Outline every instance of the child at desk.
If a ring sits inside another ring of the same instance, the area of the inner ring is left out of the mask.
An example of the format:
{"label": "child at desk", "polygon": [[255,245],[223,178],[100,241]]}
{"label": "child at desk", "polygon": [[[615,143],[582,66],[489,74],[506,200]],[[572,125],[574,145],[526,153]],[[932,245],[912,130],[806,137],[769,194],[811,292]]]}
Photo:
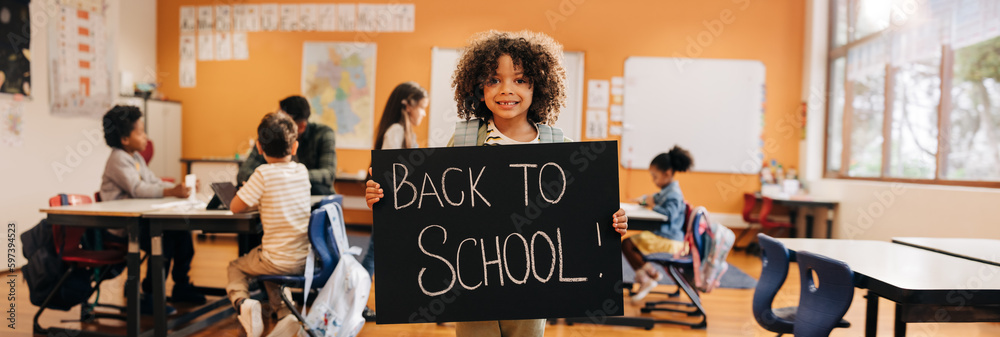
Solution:
{"label": "child at desk", "polygon": [[684,224],[686,220],[686,208],[682,193],[678,183],[674,178],[676,173],[684,172],[690,169],[693,164],[693,159],[687,150],[675,146],[668,152],[659,154],[652,161],[649,168],[653,183],[662,190],[655,194],[643,196],[637,200],[640,205],[667,216],[667,221],[655,232],[643,231],[623,241],[621,246],[626,259],[636,272],[635,280],[640,286],[639,291],[631,297],[633,301],[638,301],[645,297],[657,284],[662,277],[652,264],[645,262],[643,256],[655,253],[667,253],[672,254],[681,253],[685,247],[684,242]]}
{"label": "child at desk", "polygon": [[[549,125],[555,121],[565,100],[565,72],[561,64],[561,46],[547,35],[525,31],[515,33],[490,31],[475,35],[460,58],[453,82],[459,117],[464,120],[456,125],[456,134],[448,146],[488,146],[567,141],[560,130]],[[457,336],[542,336],[545,325],[545,319],[457,322]],[[366,198],[369,208],[384,196],[379,184],[370,179],[367,183]],[[623,236],[627,230],[627,219],[624,210],[620,209],[613,214],[613,227]],[[477,135],[475,142],[471,142],[472,137],[458,137],[458,135]]]}
{"label": "child at desk", "polygon": [[[193,191],[182,182],[176,185],[162,181],[147,166],[140,154],[147,147],[147,137],[141,111],[137,107],[117,105],[110,110],[103,116],[104,139],[112,149],[102,177],[100,193],[101,200],[106,201],[135,198],[155,198],[170,197],[187,198]],[[164,270],[170,270],[174,285],[170,298],[172,302],[186,302],[196,304],[202,304],[206,302],[204,295],[197,291],[191,283],[188,273],[194,254],[193,241],[190,231],[164,231],[162,246],[163,246]],[[151,248],[149,233],[144,226],[140,233],[140,247],[148,252]],[[152,283],[150,268],[147,268],[147,278],[141,282],[141,290],[146,294],[151,293]],[[139,303],[142,314],[152,314],[152,301],[144,299]],[[175,312],[174,308],[167,306],[167,313]],[[112,241],[117,238],[107,238]],[[171,261],[174,265],[171,271]]]}
{"label": "child at desk", "polygon": [[[264,328],[259,301],[249,298],[248,277],[263,275],[302,275],[309,250],[308,229],[310,213],[310,185],[308,169],[302,164],[291,160],[298,147],[296,123],[286,113],[272,112],[264,116],[257,129],[258,136],[257,149],[268,163],[258,166],[231,202],[231,211],[235,213],[244,212],[259,204],[261,221],[264,232],[261,245],[229,264],[227,293],[238,313],[238,318],[249,337],[261,337]],[[297,318],[292,315],[281,299],[279,286],[270,282],[264,282],[271,308],[277,317],[278,322],[269,336],[293,336],[299,327]]]}

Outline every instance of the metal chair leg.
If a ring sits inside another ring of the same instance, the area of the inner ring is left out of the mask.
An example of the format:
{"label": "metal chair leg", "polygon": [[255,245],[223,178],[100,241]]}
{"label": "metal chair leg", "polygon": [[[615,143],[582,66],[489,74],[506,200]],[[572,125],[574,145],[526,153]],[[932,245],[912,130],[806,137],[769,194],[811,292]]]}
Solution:
{"label": "metal chair leg", "polygon": [[314,337],[320,337],[316,332],[307,325],[304,318],[296,308],[290,299],[286,298],[284,291],[287,287],[283,284],[281,284],[279,292],[281,299],[290,310],[292,313],[298,320],[303,329],[306,331],[309,336]]}

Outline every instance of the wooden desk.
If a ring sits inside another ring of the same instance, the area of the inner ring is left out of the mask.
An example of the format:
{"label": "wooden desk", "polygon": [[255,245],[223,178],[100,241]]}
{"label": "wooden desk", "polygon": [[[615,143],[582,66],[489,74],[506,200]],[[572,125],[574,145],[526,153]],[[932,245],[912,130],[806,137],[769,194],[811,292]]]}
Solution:
{"label": "wooden desk", "polygon": [[854,283],[856,287],[868,289],[865,336],[875,336],[877,328],[878,298],[882,297],[896,302],[895,315],[895,336],[905,336],[907,322],[1000,322],[1000,277],[993,277],[1000,272],[1000,267],[903,245],[880,241],[812,239],[777,239],[792,251],[807,251],[823,255],[847,263],[855,273]]}
{"label": "wooden desk", "polygon": [[[128,249],[126,259],[128,268],[127,273],[126,291],[127,297],[127,325],[126,336],[137,337],[142,333],[140,325],[139,298],[140,264],[139,228],[148,224],[142,216],[143,213],[154,210],[154,205],[166,202],[181,200],[176,198],[169,199],[132,199],[111,201],[80,205],[58,206],[39,209],[47,215],[47,221],[51,224],[97,228],[125,228],[128,238]],[[52,335],[107,336],[98,332],[69,330],[54,327],[49,329]]]}
{"label": "wooden desk", "polygon": [[933,238],[911,237],[893,237],[892,242],[940,253],[984,263],[1000,266],[1000,240],[991,239],[969,238]]}
{"label": "wooden desk", "polygon": [[[767,196],[773,200],[775,204],[787,206],[789,210],[789,216],[800,238],[805,237],[811,238],[814,237],[814,224],[821,224],[825,225],[826,238],[832,238],[832,228],[837,216],[838,201],[818,198],[807,195],[796,195],[787,197]],[[762,199],[761,193],[757,193],[756,196],[758,200]],[[815,211],[815,215],[806,214],[810,210]],[[833,218],[828,215],[828,210],[833,212]],[[806,212],[800,212],[800,209],[806,210]]]}

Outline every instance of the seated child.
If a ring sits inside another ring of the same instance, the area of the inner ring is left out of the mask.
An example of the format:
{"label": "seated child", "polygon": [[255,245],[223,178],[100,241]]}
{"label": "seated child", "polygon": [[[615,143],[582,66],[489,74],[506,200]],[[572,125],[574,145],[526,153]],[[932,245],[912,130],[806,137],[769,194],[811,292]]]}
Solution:
{"label": "seated child", "polygon": [[[298,146],[296,124],[286,113],[272,112],[264,116],[258,127],[257,149],[268,163],[258,166],[231,202],[231,210],[235,213],[245,212],[252,207],[259,205],[263,233],[262,244],[229,264],[227,294],[237,310],[239,320],[249,337],[260,337],[264,329],[259,301],[249,298],[248,279],[253,276],[264,275],[300,275],[304,272],[305,261],[309,251],[308,226],[310,215],[310,185],[308,171],[304,165],[292,161],[292,154],[296,153]],[[299,327],[298,321],[281,300],[279,286],[270,282],[264,282],[270,304],[279,321],[269,336],[293,336]]]}
{"label": "seated child", "polygon": [[629,263],[636,271],[635,281],[640,285],[639,291],[632,297],[632,301],[638,301],[645,297],[657,284],[662,277],[652,264],[645,262],[643,256],[655,253],[668,253],[673,254],[682,253],[685,248],[684,239],[684,224],[686,220],[686,209],[684,199],[678,183],[674,178],[675,173],[688,171],[693,164],[693,160],[689,152],[675,145],[669,152],[659,154],[652,161],[649,168],[654,184],[662,190],[657,193],[639,198],[638,203],[643,206],[666,216],[668,220],[661,225],[660,229],[654,232],[644,231],[630,237],[622,242],[622,250]]}
{"label": "seated child", "polygon": [[[183,182],[175,185],[160,180],[147,166],[140,154],[147,146],[147,137],[141,111],[137,107],[117,105],[110,110],[103,116],[104,139],[112,149],[103,174],[100,191],[101,200],[106,201],[135,198],[152,198],[172,197],[186,198],[193,192]],[[186,302],[196,304],[202,304],[206,302],[204,295],[197,291],[191,283],[188,274],[194,254],[193,241],[190,231],[165,231],[163,235],[163,253],[165,270],[169,270],[173,260],[171,275],[175,284],[170,298],[172,302]],[[149,232],[143,227],[140,233],[140,247],[148,252],[150,248]],[[150,271],[147,267],[147,277],[142,282],[142,292],[151,294],[152,280]],[[152,314],[152,301],[143,300],[140,305],[143,314]],[[175,311],[168,307],[167,313]]]}

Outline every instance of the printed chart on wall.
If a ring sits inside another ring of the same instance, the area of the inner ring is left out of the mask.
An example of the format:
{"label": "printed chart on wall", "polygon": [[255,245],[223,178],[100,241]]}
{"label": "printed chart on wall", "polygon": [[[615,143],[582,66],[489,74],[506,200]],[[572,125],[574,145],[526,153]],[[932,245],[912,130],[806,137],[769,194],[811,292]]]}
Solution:
{"label": "printed chart on wall", "polygon": [[371,149],[373,145],[374,81],[375,77],[376,45],[369,43],[305,42],[303,50],[302,93],[309,101],[313,111],[310,120],[330,126],[335,130],[337,148],[352,149]]}
{"label": "printed chart on wall", "polygon": [[112,103],[111,86],[111,53],[114,49],[106,28],[104,20],[105,3],[101,0],[61,0],[59,14],[50,27],[50,47],[49,60],[52,65],[50,72],[51,87],[50,92],[53,115],[76,116],[84,115],[98,116],[109,109]]}

